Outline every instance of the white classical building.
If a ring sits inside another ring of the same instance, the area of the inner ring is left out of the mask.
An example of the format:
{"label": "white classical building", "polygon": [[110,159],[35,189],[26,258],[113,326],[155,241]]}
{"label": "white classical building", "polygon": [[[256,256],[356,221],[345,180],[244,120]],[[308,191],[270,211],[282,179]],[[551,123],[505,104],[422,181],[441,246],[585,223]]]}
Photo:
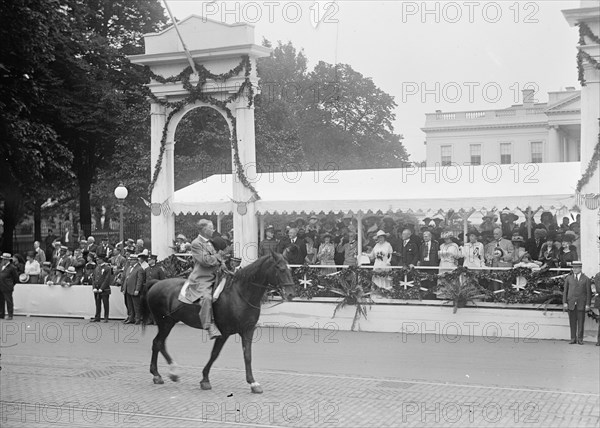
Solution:
{"label": "white classical building", "polygon": [[573,88],[568,88],[564,91],[548,92],[548,103],[533,103],[533,90],[523,90],[523,104],[515,105],[504,109],[454,112],[437,111],[426,115],[425,125],[422,129],[426,135],[426,166],[458,164],[463,165],[563,162],[580,161],[581,113],[580,109],[581,93]]}

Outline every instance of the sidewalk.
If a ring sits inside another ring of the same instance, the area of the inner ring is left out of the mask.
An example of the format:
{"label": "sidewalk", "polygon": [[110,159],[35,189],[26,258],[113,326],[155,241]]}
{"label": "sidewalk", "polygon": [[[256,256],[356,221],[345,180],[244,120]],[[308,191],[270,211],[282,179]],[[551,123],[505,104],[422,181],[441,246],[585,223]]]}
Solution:
{"label": "sidewalk", "polygon": [[12,321],[1,321],[2,369],[0,373],[1,426],[31,426],[33,421],[43,425],[63,426],[123,426],[128,421],[140,426],[214,426],[230,424],[249,426],[597,426],[600,422],[600,348],[592,345],[568,345],[566,341],[521,341],[487,338],[350,332],[285,328],[264,328],[257,331],[253,348],[254,375],[266,391],[263,395],[251,395],[245,379],[240,341],[231,338],[211,372],[213,391],[201,391],[198,384],[212,345],[202,332],[180,325],[175,327],[167,342],[169,352],[181,367],[181,383],[173,383],[167,379],[168,367],[159,355],[159,370],[165,379],[165,385],[153,385],[148,371],[151,343],[156,330],[151,325],[142,336],[140,326],[126,326],[118,323],[90,324],[83,320],[17,317]]}

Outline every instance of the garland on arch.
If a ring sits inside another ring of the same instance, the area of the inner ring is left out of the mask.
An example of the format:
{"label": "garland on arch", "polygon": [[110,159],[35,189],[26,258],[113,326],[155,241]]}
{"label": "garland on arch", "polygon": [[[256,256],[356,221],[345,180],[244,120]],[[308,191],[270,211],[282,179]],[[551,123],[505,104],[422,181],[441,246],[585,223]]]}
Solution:
{"label": "garland on arch", "polygon": [[[582,189],[589,181],[594,174],[597,168],[600,161],[600,132],[599,130],[598,139],[591,158],[587,166],[585,171],[580,179],[577,184],[576,189],[579,193]],[[598,118],[598,124],[600,130],[600,118]]]}
{"label": "garland on arch", "polygon": [[[164,125],[160,143],[160,150],[148,190],[150,197],[160,172],[163,158],[166,148],[167,132],[169,124],[173,116],[180,111],[187,105],[199,101],[212,105],[223,110],[226,114],[232,126],[230,141],[237,176],[242,184],[251,191],[253,195],[251,199],[256,200],[260,199],[257,191],[245,175],[244,168],[240,160],[235,117],[229,108],[228,104],[245,95],[248,99],[248,107],[252,107],[254,100],[254,91],[250,76],[252,68],[249,56],[244,55],[238,65],[225,73],[219,74],[212,73],[201,64],[194,62],[198,75],[198,83],[194,86],[190,81],[190,77],[193,73],[192,67],[188,66],[177,75],[166,78],[153,73],[148,66],[143,67],[147,79],[152,79],[162,84],[182,82],[184,88],[188,93],[185,99],[175,102],[169,102],[155,96],[149,88],[145,85],[146,94],[155,102],[170,109]],[[218,100],[202,91],[208,79],[223,82],[237,75],[244,70],[244,80],[236,93],[230,95],[224,100]]]}
{"label": "garland on arch", "polygon": [[[600,70],[600,64],[586,52],[580,49],[578,49],[577,57],[578,79],[582,87],[586,85],[584,68],[583,64],[585,58],[595,69]],[[586,23],[582,22],[575,24],[579,26],[579,46],[585,46],[586,44],[585,38],[587,37],[597,44],[600,44],[600,38],[594,34]]]}

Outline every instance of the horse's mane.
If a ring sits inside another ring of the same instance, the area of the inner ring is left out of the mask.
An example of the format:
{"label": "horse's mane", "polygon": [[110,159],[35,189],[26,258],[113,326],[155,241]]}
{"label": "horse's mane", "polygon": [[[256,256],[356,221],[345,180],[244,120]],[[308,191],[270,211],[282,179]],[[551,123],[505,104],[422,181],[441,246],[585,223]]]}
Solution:
{"label": "horse's mane", "polygon": [[234,274],[233,279],[228,285],[230,285],[235,281],[248,282],[256,280],[256,277],[263,271],[265,263],[271,260],[275,261],[276,254],[268,254],[261,257],[251,264],[240,269]]}

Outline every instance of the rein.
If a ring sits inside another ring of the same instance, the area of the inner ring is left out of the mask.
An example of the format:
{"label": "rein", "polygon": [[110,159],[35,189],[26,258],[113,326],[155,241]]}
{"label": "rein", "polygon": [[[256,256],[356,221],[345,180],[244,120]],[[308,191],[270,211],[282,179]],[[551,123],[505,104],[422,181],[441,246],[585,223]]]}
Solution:
{"label": "rein", "polygon": [[[248,283],[255,286],[269,290],[281,290],[281,287],[273,287],[270,283],[266,286],[262,284],[253,281],[249,281]],[[247,301],[241,293],[237,293],[243,301],[252,308],[260,310],[262,306],[258,306],[254,305]],[[284,300],[281,301],[265,309],[268,309],[284,303]]]}

